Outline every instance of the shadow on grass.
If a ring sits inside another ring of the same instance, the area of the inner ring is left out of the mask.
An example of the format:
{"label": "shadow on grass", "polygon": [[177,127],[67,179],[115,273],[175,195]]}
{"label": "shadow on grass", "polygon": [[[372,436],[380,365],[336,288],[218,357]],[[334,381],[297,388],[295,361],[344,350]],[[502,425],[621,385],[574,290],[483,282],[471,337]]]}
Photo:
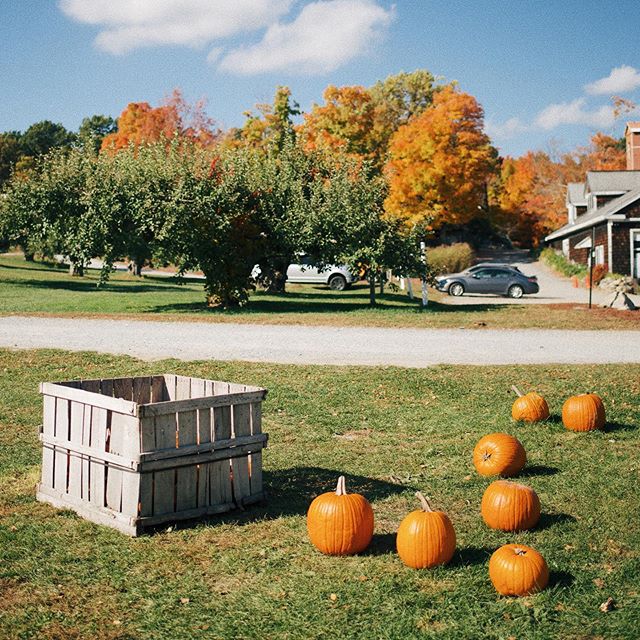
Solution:
{"label": "shadow on grass", "polygon": [[563,571],[551,571],[549,577],[549,581],[548,586],[552,588],[554,587],[563,588],[568,588],[573,584],[575,580],[575,576],[569,572]]}
{"label": "shadow on grass", "polygon": [[638,429],[638,425],[634,424],[630,424],[617,422],[606,422],[604,429],[605,432],[626,431],[634,431]]}
{"label": "shadow on grass", "polygon": [[576,522],[576,518],[570,514],[562,513],[547,513],[543,512],[535,528],[537,530],[544,530],[549,529],[569,523]]}
{"label": "shadow on grass", "polygon": [[544,422],[554,424],[558,424],[562,425],[562,419],[561,415],[553,414],[551,415]]}
{"label": "shadow on grass", "polygon": [[[255,521],[275,519],[281,517],[305,515],[312,500],[322,493],[334,491],[339,475],[345,475],[348,493],[359,493],[365,496],[370,502],[404,492],[408,487],[362,476],[345,474],[336,470],[314,467],[295,467],[287,469],[274,471],[264,471],[263,477],[266,499],[260,503],[247,506],[245,510],[240,509],[217,515],[150,528],[144,533],[149,534],[166,530],[169,525],[181,529],[190,529],[205,523],[213,525],[226,523],[240,525],[247,524]],[[382,554],[389,543],[384,534],[380,534],[373,544]],[[387,534],[392,536],[395,541],[395,534]]]}
{"label": "shadow on grass", "polygon": [[[98,288],[96,279],[86,279],[78,278],[63,281],[42,279],[18,279],[11,281],[5,281],[6,284],[39,289],[58,290],[73,292],[99,293],[120,294],[168,292],[169,288],[167,285],[176,284],[174,278],[169,278],[161,283],[144,283],[144,281],[110,281]],[[200,302],[200,307],[204,310],[204,304]]]}
{"label": "shadow on grass", "polygon": [[453,567],[461,567],[485,564],[488,562],[491,555],[495,549],[487,547],[475,547],[471,546],[467,547],[458,548],[451,561],[448,566]]}
{"label": "shadow on grass", "polygon": [[552,467],[544,465],[530,465],[532,466],[527,466],[519,473],[519,477],[549,476],[554,475],[560,473],[560,469],[556,467]]}
{"label": "shadow on grass", "polygon": [[392,554],[396,553],[396,533],[374,533],[372,540],[367,549],[358,555],[367,556],[376,556]]}

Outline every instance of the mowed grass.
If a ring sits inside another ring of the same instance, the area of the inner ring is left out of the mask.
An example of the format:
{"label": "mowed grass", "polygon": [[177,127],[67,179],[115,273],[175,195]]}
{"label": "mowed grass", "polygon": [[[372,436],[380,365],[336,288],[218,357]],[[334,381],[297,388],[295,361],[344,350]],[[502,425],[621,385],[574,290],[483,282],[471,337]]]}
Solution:
{"label": "mowed grass", "polygon": [[[114,273],[107,285],[97,288],[98,271],[90,271],[84,278],[70,277],[66,270],[43,263],[27,263],[19,256],[3,255],[0,259],[0,315],[25,314],[96,317],[100,316],[170,320],[286,324],[394,327],[551,328],[610,329],[640,329],[640,314],[600,309],[589,310],[583,305],[546,305],[488,304],[451,306],[443,302],[447,297],[435,291],[430,292],[430,303],[426,310],[421,309],[419,299],[411,301],[405,292],[387,290],[378,300],[377,308],[370,308],[368,285],[360,282],[345,292],[334,292],[322,285],[289,285],[285,295],[269,295],[260,290],[252,294],[248,305],[239,310],[228,311],[205,308],[203,281],[190,278],[181,283],[170,277],[149,277],[137,278],[126,273]],[[419,296],[419,282],[415,293]]]}
{"label": "mowed grass", "polygon": [[[640,460],[640,406],[640,365],[608,366],[437,367],[429,369],[308,367],[237,363],[163,361],[148,364],[126,357],[46,351],[0,351],[0,638],[114,638],[141,639],[210,638],[480,638],[495,639],[638,638],[640,611]],[[264,457],[267,503],[202,523],[181,524],[135,540],[34,501],[40,456],[37,433],[41,418],[40,381],[170,372],[260,385],[270,389],[264,405],[264,427],[271,437]],[[542,504],[542,519],[534,531],[512,534],[489,530],[479,514],[480,497],[490,480],[477,476],[470,458],[475,443],[483,434],[503,430],[521,439],[530,460],[520,480],[536,489]],[[375,538],[368,551],[356,557],[326,557],[315,550],[306,538],[305,512],[312,498],[331,489],[342,472],[350,489],[368,496],[376,516]],[[403,516],[416,506],[414,491],[421,490],[450,515],[457,533],[458,549],[450,566],[416,572],[403,566],[394,550],[394,533]],[[509,541],[532,545],[546,557],[552,574],[548,590],[520,599],[497,596],[490,583],[487,564],[492,551]],[[608,411],[607,431],[582,434],[567,432],[557,418],[563,401],[570,393],[598,390]],[[508,389],[513,382],[523,389],[537,389],[548,398],[553,417],[541,425],[512,424]],[[605,614],[598,607],[611,596],[618,608]]]}

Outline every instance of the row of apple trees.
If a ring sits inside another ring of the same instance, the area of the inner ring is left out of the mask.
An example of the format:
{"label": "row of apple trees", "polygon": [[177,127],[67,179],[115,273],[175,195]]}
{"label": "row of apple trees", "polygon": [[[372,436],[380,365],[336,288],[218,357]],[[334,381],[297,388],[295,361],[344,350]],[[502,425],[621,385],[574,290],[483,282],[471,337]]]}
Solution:
{"label": "row of apple trees", "polygon": [[245,303],[253,286],[251,272],[259,264],[261,284],[271,291],[284,292],[287,268],[301,252],[314,256],[318,264],[345,263],[357,271],[366,271],[375,304],[375,282],[381,282],[389,270],[399,275],[422,275],[424,267],[420,258],[419,232],[403,229],[400,222],[386,219],[381,211],[386,193],[386,183],[365,165],[342,155],[303,151],[293,142],[269,150],[244,148],[213,152],[177,139],[170,143],[145,144],[110,154],[96,154],[90,149],[57,150],[44,157],[28,175],[13,178],[0,199],[0,235],[25,249],[25,255],[66,255],[79,276],[92,258],[99,257],[105,262],[100,282],[108,280],[114,261],[128,257],[139,268],[146,263],[174,264],[181,273],[197,269],[204,273],[207,304],[233,307]]}

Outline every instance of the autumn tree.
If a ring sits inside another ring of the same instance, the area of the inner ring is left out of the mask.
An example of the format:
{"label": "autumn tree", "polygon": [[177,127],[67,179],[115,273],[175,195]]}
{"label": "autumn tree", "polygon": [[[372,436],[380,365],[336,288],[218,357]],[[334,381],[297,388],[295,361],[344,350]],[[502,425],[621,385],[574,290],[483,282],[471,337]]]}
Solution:
{"label": "autumn tree", "polygon": [[137,146],[143,143],[150,143],[162,140],[168,141],[175,137],[194,142],[203,146],[210,146],[216,140],[218,133],[214,129],[214,123],[204,112],[205,102],[201,101],[189,106],[179,89],[175,89],[160,107],[152,107],[148,102],[130,103],[118,119],[118,130],[104,137],[101,146],[103,150],[117,151],[130,145]]}
{"label": "autumn tree", "polygon": [[496,153],[483,129],[483,110],[475,98],[452,87],[446,87],[435,94],[432,106],[399,128],[390,143],[390,159],[386,167],[390,187],[385,206],[388,215],[402,219],[408,227],[427,222],[430,228],[438,229],[445,225],[462,225],[474,218],[484,203],[486,184],[495,164]]}

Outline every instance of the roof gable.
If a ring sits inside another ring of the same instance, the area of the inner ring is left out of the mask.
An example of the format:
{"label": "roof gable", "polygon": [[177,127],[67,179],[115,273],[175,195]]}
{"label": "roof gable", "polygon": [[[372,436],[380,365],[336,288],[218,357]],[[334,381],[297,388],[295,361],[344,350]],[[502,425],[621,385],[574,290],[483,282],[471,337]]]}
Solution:
{"label": "roof gable", "polygon": [[640,188],[640,171],[632,171],[623,170],[619,171],[588,171],[586,175],[586,190],[592,193],[621,192],[628,192]]}

